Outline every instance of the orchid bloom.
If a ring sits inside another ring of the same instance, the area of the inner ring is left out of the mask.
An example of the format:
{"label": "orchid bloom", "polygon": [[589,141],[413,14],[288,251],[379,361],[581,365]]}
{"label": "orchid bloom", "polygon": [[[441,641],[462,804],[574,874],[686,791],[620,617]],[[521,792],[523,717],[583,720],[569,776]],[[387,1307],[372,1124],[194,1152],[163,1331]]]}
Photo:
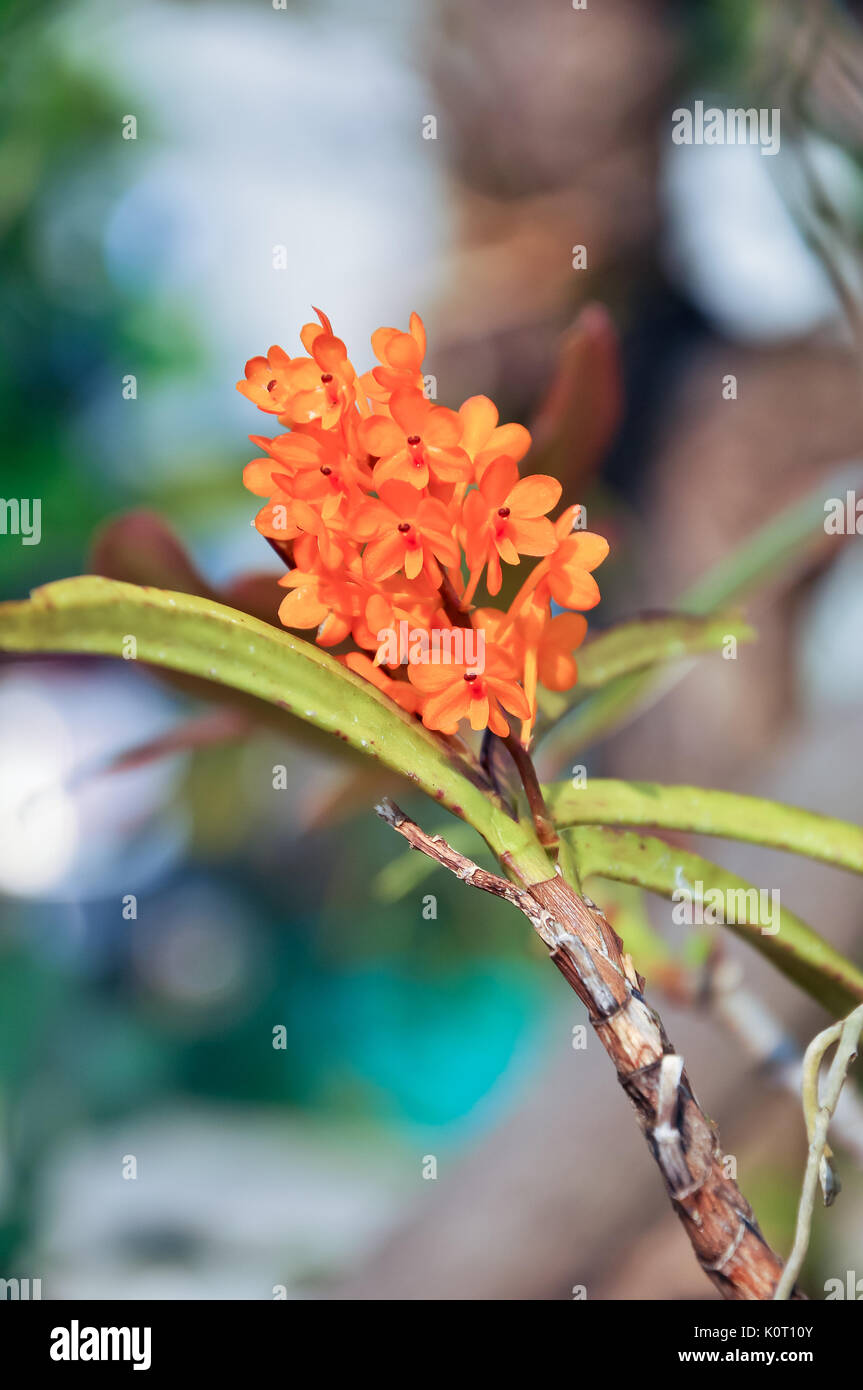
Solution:
{"label": "orchid bloom", "polygon": [[[318,321],[304,325],[300,337],[306,355],[292,358],[279,346],[249,361],[238,389],[267,416],[276,416],[285,433],[250,436],[261,455],[246,466],[243,483],[264,502],[254,522],[291,567],[279,582],[286,591],[277,613],[284,626],[313,631],[316,643],[334,649],[338,660],[427,727],[449,736],[463,724],[507,738],[513,718],[521,723],[521,743],[528,745],[538,708],[538,688],[570,690],[579,675],[574,655],[588,631],[584,613],[600,600],[593,572],[609,552],[603,537],[573,528],[580,510],[572,505],[551,521],[562,492],[560,482],[546,475],[519,472],[532,440],[523,425],[500,423],[496,406],[487,396],[472,396],[456,411],[435,404],[423,395],[422,365],[427,341],[422,320],[413,313],[408,330],[381,327],[371,338],[377,365],[359,376],[326,315],[316,310]],[[528,556],[538,560],[507,607],[473,607],[479,587],[493,600],[503,588],[503,563],[517,569]],[[420,658],[393,656],[389,634],[404,629]],[[475,639],[473,665],[453,640],[461,635]]]}

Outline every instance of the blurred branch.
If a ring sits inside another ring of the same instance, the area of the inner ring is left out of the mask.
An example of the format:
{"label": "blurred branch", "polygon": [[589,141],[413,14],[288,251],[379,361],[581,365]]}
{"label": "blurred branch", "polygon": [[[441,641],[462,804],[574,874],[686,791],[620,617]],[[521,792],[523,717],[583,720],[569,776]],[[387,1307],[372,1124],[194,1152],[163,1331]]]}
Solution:
{"label": "blurred branch", "polygon": [[114,773],[141,767],[159,759],[179,753],[185,753],[242,739],[255,729],[254,721],[242,711],[220,708],[185,720],[162,735],[131,748],[116,756],[103,766],[85,771],[84,776],[99,772]]}
{"label": "blurred branch", "polygon": [[831,199],[812,155],[807,127],[810,122],[808,101],[817,69],[832,36],[834,13],[830,0],[811,0],[803,6],[800,19],[792,32],[792,49],[797,48],[799,57],[792,51],[774,83],[774,94],[767,99],[778,103],[795,142],[794,148],[807,202],[798,211],[801,232],[824,269],[851,331],[859,365],[863,371],[863,307],[859,293],[845,267],[848,262],[859,257],[859,238]]}

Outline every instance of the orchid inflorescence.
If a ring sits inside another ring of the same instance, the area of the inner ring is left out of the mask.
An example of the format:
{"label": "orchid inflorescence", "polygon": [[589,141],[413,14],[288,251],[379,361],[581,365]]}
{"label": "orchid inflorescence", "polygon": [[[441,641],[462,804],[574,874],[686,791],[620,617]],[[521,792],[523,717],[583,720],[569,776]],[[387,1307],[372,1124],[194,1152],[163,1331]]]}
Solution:
{"label": "orchid inflorescence", "polygon": [[[605,538],[576,528],[581,508],[571,505],[553,522],[548,515],[561,499],[561,484],[549,475],[519,476],[519,465],[531,446],[531,434],[519,424],[500,425],[495,404],[485,395],[471,397],[456,411],[436,405],[424,395],[425,330],[418,314],[411,314],[409,332],[382,326],[370,339],[379,365],[359,376],[325,314],[316,309],[319,322],[304,325],[300,336],[307,355],[291,358],[279,347],[249,361],[237,389],[289,431],[275,436],[250,436],[265,455],[246,465],[243,482],[254,494],[268,499],[254,523],[291,568],[279,582],[289,591],[279,606],[279,619],[287,628],[316,629],[315,639],[323,648],[354,644],[337,658],[431,728],[452,735],[461,720],[504,737],[510,734],[508,715],[521,720],[521,741],[527,745],[536,716],[538,683],[555,692],[570,689],[578,679],[574,651],[587,633],[584,613],[601,597],[592,572],[609,552]],[[491,599],[501,593],[502,562],[517,567],[525,555],[539,560],[507,608],[472,606],[482,580]],[[405,626],[422,636],[421,651],[448,652],[449,660],[394,656],[389,636]],[[474,627],[483,640],[483,662],[452,659],[454,628]]]}

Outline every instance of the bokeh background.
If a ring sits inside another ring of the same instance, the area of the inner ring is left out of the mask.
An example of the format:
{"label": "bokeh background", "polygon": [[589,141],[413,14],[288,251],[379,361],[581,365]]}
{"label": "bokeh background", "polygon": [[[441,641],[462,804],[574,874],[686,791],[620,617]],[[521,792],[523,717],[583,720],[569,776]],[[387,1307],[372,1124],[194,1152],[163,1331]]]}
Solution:
{"label": "bokeh background", "polygon": [[[665,605],[768,518],[862,458],[859,241],[863,230],[863,34],[860,5],[602,0],[579,12],[563,0],[373,0],[29,3],[4,0],[0,100],[0,407],[5,427],[2,495],[42,499],[41,544],[0,536],[3,597],[67,575],[134,561],[161,516],[221,593],[246,572],[277,574],[240,481],[257,415],[233,388],[246,359],[277,342],[293,353],[312,304],[324,307],[363,369],[373,328],[423,313],[440,403],[491,393],[505,418],[533,425],[542,459],[612,542],[596,624]],[[42,1278],[43,1297],[140,1298],[568,1298],[577,1284],[592,1298],[710,1298],[599,1046],[571,1046],[583,1013],[515,914],[438,873],[394,898],[392,865],[402,851],[369,809],[386,784],[312,739],[212,723],[221,717],[138,666],[62,659],[6,662],[0,670],[0,1277]],[[863,816],[863,540],[847,537],[790,566],[752,605],[761,640],[736,663],[708,658],[634,724],[584,756],[591,772],[757,791],[859,821]],[[738,960],[751,1027],[653,991],[769,1238],[788,1249],[806,1146],[799,1109],[781,1067],[826,1019],[742,946]],[[863,890],[850,876],[749,848],[722,846],[722,862],[772,888],[859,962]],[[863,1268],[863,1123],[848,1095],[840,1205],[817,1217],[806,1288]],[[695,100],[782,108],[782,149],[674,146],[670,112]],[[557,748],[548,774],[564,775],[578,754]],[[573,245],[587,246],[587,269],[573,270]],[[738,377],[737,400],[722,399],[726,374]],[[773,1031],[759,1061],[758,1021]]]}

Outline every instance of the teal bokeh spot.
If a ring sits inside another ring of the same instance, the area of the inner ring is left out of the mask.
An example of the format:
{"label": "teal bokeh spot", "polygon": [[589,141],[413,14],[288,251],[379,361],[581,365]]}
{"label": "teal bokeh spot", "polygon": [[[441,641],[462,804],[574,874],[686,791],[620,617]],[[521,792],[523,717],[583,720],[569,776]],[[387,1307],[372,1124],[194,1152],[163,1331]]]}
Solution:
{"label": "teal bokeh spot", "polygon": [[291,1003],[293,1035],[305,1037],[305,1056],[311,1035],[320,1070],[317,1081],[325,1087],[338,1074],[376,1092],[376,1108],[408,1122],[429,1125],[447,1125],[464,1119],[488,1098],[494,1109],[503,1104],[539,1043],[546,993],[531,968],[485,958],[435,976],[418,977],[393,964],[382,962],[341,976],[316,981],[316,987]]}

